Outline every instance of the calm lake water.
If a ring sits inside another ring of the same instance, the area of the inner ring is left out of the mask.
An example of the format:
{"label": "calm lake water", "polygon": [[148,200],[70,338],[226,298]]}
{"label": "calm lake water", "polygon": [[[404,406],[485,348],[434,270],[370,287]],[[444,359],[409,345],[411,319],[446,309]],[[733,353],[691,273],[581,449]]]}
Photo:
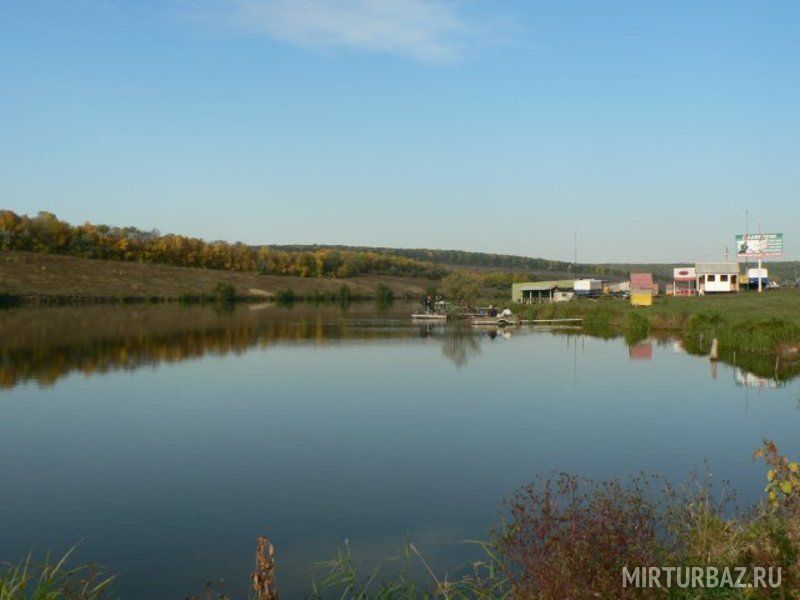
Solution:
{"label": "calm lake water", "polygon": [[744,505],[759,497],[765,470],[750,457],[765,436],[774,439],[791,455],[800,452],[797,382],[779,383],[721,363],[714,369],[707,358],[688,355],[673,341],[646,341],[630,347],[623,341],[523,328],[504,333],[411,323],[412,306],[397,304],[383,311],[370,304],[353,304],[346,310],[336,307],[238,306],[233,312],[204,307],[152,306],[25,308],[0,313],[0,560],[17,560],[32,550],[61,552],[79,541],[78,559],[98,562],[119,574],[117,590],[124,598],[182,598],[210,580],[226,579],[226,590],[236,593],[246,589],[257,536],[266,534],[277,547],[280,587],[291,598],[308,589],[310,563],[331,558],[347,539],[356,557],[368,561],[397,552],[409,537],[440,572],[456,570],[481,554],[462,540],[484,537],[498,518],[502,498],[539,475],[556,469],[599,478],[625,477],[645,469],[681,481],[707,460],[716,478],[730,480]]}

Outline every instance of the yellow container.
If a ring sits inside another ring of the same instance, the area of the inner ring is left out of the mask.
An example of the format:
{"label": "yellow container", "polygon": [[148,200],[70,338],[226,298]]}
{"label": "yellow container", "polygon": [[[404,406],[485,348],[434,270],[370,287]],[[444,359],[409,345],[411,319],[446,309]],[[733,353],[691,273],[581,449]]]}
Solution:
{"label": "yellow container", "polygon": [[652,292],[649,290],[643,291],[633,291],[631,295],[631,302],[633,306],[652,306],[653,301],[652,298]]}

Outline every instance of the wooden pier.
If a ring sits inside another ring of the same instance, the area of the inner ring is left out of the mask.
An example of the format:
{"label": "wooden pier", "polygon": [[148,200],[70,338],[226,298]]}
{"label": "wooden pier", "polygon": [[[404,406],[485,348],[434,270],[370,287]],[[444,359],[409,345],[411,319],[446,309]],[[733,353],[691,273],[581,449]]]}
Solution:
{"label": "wooden pier", "polygon": [[583,322],[583,318],[560,318],[558,319],[537,319],[521,320],[520,323],[534,323],[532,324],[541,323],[549,324],[560,323],[570,323],[574,324]]}
{"label": "wooden pier", "polygon": [[472,326],[492,326],[490,325],[503,326],[529,324],[536,325],[538,324],[551,326],[556,325],[581,325],[584,319],[580,318],[538,319],[517,319],[505,317],[496,317],[498,318],[478,319],[471,321]]}

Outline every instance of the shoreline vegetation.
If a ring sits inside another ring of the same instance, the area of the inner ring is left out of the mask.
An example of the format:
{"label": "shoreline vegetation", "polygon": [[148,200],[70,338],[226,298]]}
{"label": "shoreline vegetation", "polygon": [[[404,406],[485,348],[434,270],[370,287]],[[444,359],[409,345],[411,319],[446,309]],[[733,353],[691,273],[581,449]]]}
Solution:
{"label": "shoreline vegetation", "polygon": [[689,353],[700,355],[712,355],[712,346],[716,353],[711,358],[733,364],[745,364],[755,373],[781,379],[797,375],[800,370],[800,290],[786,289],[759,294],[751,292],[728,295],[683,298],[667,297],[656,298],[652,307],[636,308],[627,301],[613,298],[561,303],[518,306],[513,308],[521,318],[534,319],[583,318],[583,331],[590,335],[609,338],[622,335],[630,345],[650,337],[678,337]]}
{"label": "shoreline vegetation", "polygon": [[[370,571],[361,571],[346,544],[334,559],[317,564],[305,598],[320,600],[332,598],[396,600],[518,599],[543,600],[597,598],[731,598],[797,598],[800,588],[800,464],[781,455],[773,441],[766,440],[753,456],[767,465],[765,496],[746,511],[735,510],[732,491],[715,488],[711,474],[697,475],[685,485],[676,487],[662,477],[640,474],[626,481],[614,480],[599,482],[562,473],[536,479],[510,496],[504,503],[503,520],[492,529],[485,541],[475,541],[477,558],[469,567],[452,574],[438,574],[412,542],[407,542],[399,556],[386,560]],[[0,571],[0,599],[11,600],[32,598],[93,600],[114,597],[114,576],[97,565],[68,566],[73,549],[56,562],[49,556],[39,565],[29,557]],[[257,539],[256,562],[248,592],[241,597],[207,583],[203,591],[186,597],[195,600],[219,600],[243,597],[259,600],[279,600],[281,558],[267,538]],[[623,585],[623,567],[630,573],[641,567],[662,567],[658,586]],[[663,573],[666,565],[674,569],[670,580]]]}
{"label": "shoreline vegetation", "polygon": [[759,376],[784,380],[800,375],[800,290],[795,288],[704,297],[657,297],[652,307],[635,308],[625,299],[609,297],[548,304],[512,305],[470,272],[456,271],[440,281],[375,275],[344,279],[282,276],[142,264],[15,251],[0,252],[0,309],[24,305],[145,304],[208,305],[227,311],[237,302],[272,303],[283,307],[299,302],[348,306],[350,302],[369,301],[385,307],[396,300],[417,300],[421,295],[442,293],[464,305],[508,306],[522,319],[583,318],[582,333],[607,338],[622,336],[631,345],[647,338],[679,338],[688,353],[708,356],[715,345],[715,360],[743,367]]}
{"label": "shoreline vegetation", "polygon": [[[236,300],[290,299],[335,302],[346,285],[352,299],[381,299],[383,285],[397,298],[415,298],[441,285],[450,276],[467,275],[477,283],[482,298],[507,301],[512,282],[587,277],[626,279],[632,270],[647,270],[661,280],[671,279],[671,264],[579,264],[529,257],[448,250],[312,245],[258,245],[213,241],[135,228],[92,224],[72,225],[45,211],[31,217],[0,209],[0,307],[24,303],[106,303],[125,302],[208,301],[218,283],[232,284],[237,291]],[[796,280],[799,261],[767,263],[772,277],[778,280]]]}
{"label": "shoreline vegetation", "polygon": [[[480,276],[489,287],[505,287],[513,281],[590,277],[626,279],[631,271],[653,272],[655,279],[671,280],[673,264],[659,263],[577,263],[525,256],[440,249],[372,247],[337,245],[249,245],[238,242],[210,241],[174,234],[163,234],[158,231],[89,223],[73,225],[59,219],[53,213],[41,212],[32,217],[0,209],[0,250],[13,250],[125,262],[223,270],[287,276],[348,278],[366,274],[419,277],[437,280],[456,270],[465,270]],[[771,276],[779,281],[797,280],[800,261],[765,262]]]}

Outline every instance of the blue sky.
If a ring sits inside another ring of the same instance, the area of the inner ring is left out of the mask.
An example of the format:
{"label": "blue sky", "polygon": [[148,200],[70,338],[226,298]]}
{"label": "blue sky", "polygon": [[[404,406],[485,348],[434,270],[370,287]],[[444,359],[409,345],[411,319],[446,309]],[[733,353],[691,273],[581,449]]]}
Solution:
{"label": "blue sky", "polygon": [[321,243],[466,249],[571,259],[576,231],[579,261],[680,261],[722,257],[750,211],[751,228],[785,232],[788,258],[800,258],[800,166],[800,4],[795,2],[532,2],[388,0],[5,0],[0,10],[0,207],[30,214],[47,209],[72,222],[104,222],[251,243]]}

